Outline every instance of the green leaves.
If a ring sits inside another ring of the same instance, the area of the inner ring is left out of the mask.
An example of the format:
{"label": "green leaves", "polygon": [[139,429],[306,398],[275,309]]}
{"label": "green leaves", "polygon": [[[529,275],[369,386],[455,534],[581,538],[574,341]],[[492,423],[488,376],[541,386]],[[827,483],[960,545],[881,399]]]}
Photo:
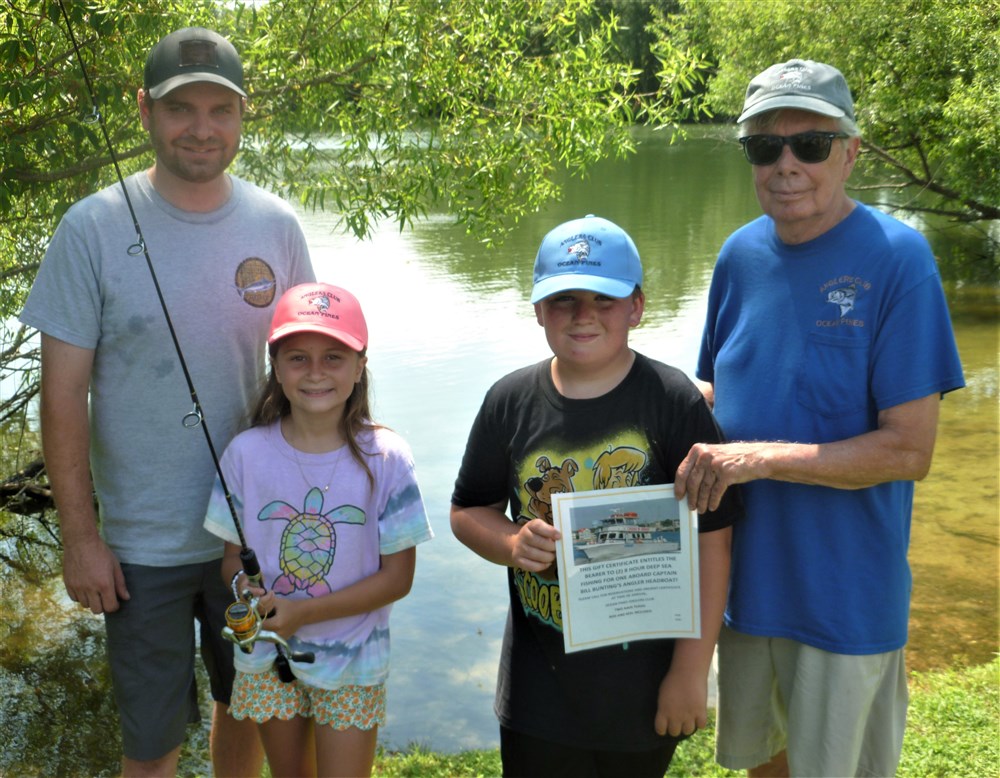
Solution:
{"label": "green leaves", "polygon": [[768,65],[795,57],[823,60],[840,68],[852,89],[865,142],[885,166],[880,171],[886,186],[909,186],[925,195],[912,206],[946,213],[961,221],[1000,219],[1000,142],[1000,5],[994,0],[970,3],[965,0],[855,0],[851,3],[821,0],[804,13],[801,2],[774,0],[764,3],[709,0],[683,0],[683,25],[688,41],[718,63],[718,72],[710,83],[708,102],[721,114],[737,116],[747,82]]}
{"label": "green leaves", "polygon": [[[449,212],[486,240],[498,239],[517,219],[559,193],[550,174],[560,164],[580,173],[601,157],[624,154],[631,146],[626,130],[642,98],[635,93],[636,71],[616,58],[613,19],[594,14],[590,0],[452,0],[413,0],[384,6],[378,3],[332,4],[309,10],[310,24],[296,20],[293,52],[274,43],[298,12],[290,6],[249,31],[256,39],[251,89],[250,139],[240,161],[241,169],[254,178],[272,180],[286,194],[310,205],[337,208],[350,230],[364,235],[374,219],[392,218],[402,226],[432,210]],[[655,115],[666,122],[674,119],[665,100]]]}
{"label": "green leaves", "polygon": [[[522,216],[559,194],[551,172],[559,165],[581,174],[598,159],[629,152],[628,124],[637,117],[669,125],[691,113],[686,91],[696,84],[702,62],[664,44],[661,75],[668,87],[657,96],[636,91],[638,72],[619,55],[620,32],[613,15],[596,13],[594,0],[337,0],[307,4],[281,0],[265,3],[219,3],[208,0],[66,0],[67,11],[99,104],[126,174],[152,162],[134,101],[146,55],[157,38],[180,26],[203,23],[228,35],[242,54],[250,98],[238,173],[311,206],[337,209],[346,227],[363,236],[377,219],[393,219],[402,226],[434,210],[452,214],[483,240],[498,240]],[[115,180],[99,131],[83,121],[92,105],[58,2],[37,0],[0,8],[0,209],[0,268],[7,314],[17,309],[59,215],[75,199]]]}

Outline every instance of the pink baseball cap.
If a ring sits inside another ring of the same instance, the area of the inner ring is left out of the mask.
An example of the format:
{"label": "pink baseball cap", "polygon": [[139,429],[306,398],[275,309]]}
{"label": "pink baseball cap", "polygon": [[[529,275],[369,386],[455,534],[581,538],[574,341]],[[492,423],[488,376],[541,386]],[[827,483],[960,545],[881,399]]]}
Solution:
{"label": "pink baseball cap", "polygon": [[356,297],[345,289],[324,283],[308,283],[295,286],[286,291],[278,301],[272,320],[268,341],[269,345],[293,334],[312,332],[328,336],[342,342],[354,351],[361,351],[366,348],[368,341],[367,325],[359,302]]}

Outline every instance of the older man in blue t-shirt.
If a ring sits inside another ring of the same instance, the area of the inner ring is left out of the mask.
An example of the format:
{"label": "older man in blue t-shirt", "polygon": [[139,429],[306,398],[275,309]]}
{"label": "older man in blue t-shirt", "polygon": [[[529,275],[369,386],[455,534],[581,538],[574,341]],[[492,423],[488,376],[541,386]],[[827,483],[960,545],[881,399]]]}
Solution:
{"label": "older man in blue t-shirt", "polygon": [[698,377],[731,444],[695,445],[677,471],[676,489],[701,511],[714,509],[729,485],[742,483],[747,519],[734,526],[731,583],[719,653],[718,762],[732,769],[749,768],[749,775],[894,775],[901,750],[907,700],[904,660],[911,582],[907,559],[914,481],[927,475],[934,447],[940,396],[965,384],[937,268],[926,240],[915,230],[847,196],[845,186],[861,146],[850,91],[841,72],[825,63],[793,60],[772,66],[750,81],[739,122],[741,139],[764,215],[733,233],[722,247],[711,285]]}

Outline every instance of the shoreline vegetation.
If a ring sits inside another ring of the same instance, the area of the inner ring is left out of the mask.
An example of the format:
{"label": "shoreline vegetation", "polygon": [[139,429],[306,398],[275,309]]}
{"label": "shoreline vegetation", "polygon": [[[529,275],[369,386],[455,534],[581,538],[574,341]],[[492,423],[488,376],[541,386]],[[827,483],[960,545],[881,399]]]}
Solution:
{"label": "shoreline vegetation", "polygon": [[[923,778],[933,776],[952,778],[973,778],[1000,773],[1000,659],[995,658],[990,662],[979,666],[923,672],[911,671],[909,675],[910,703],[902,756],[897,778]],[[373,775],[382,778],[484,778],[501,775],[499,749],[446,754],[437,753],[418,745],[411,745],[403,751],[378,751]],[[714,715],[710,715],[709,727],[696,733],[678,747],[667,776],[718,777],[741,776],[745,773],[725,769],[715,763],[713,747]]]}

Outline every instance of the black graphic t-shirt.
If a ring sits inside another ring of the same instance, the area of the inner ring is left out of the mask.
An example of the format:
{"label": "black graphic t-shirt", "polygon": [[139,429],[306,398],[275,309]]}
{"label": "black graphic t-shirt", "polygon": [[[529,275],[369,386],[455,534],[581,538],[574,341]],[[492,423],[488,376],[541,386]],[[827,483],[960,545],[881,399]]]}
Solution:
{"label": "black graphic t-shirt", "polygon": [[[487,393],[471,432],[451,502],[463,508],[508,501],[513,520],[551,519],[551,493],[672,483],[678,466],[694,443],[722,441],[722,435],[699,391],[681,371],[638,354],[631,371],[614,390],[596,399],[576,400],[559,395],[550,377],[550,359],[514,372],[497,382]],[[551,573],[541,575],[514,568],[507,570],[511,605],[502,648],[495,708],[502,725],[541,738],[586,748],[634,751],[654,749],[665,741],[653,729],[659,685],[671,664],[673,640],[645,640],[568,654],[564,653],[558,582]],[[700,533],[728,527],[743,511],[737,490],[730,489],[718,510],[699,517]]]}

